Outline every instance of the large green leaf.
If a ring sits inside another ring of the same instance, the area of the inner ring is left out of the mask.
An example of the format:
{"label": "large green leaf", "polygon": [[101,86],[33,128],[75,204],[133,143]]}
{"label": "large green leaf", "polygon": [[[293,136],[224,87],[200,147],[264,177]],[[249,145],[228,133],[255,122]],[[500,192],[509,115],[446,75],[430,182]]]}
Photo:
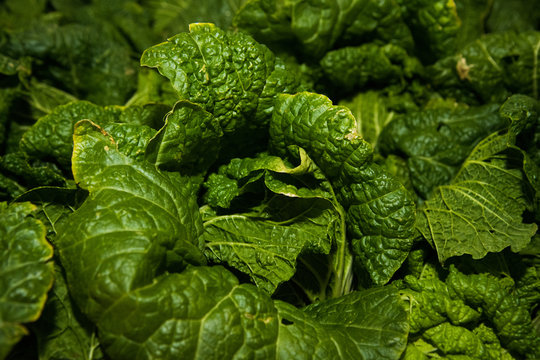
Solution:
{"label": "large green leaf", "polygon": [[[317,359],[339,358],[384,359],[398,359],[405,346],[408,329],[406,314],[395,289],[390,287],[352,293],[339,299],[319,303],[301,310],[279,301],[274,301],[251,285],[240,284],[232,274],[219,267],[197,267],[181,273],[158,278],[153,285],[136,290],[123,298],[107,311],[100,325],[103,342],[111,356],[118,359],[174,359],[178,357],[196,359],[289,359],[294,358]],[[379,336],[373,336],[374,330]]]}
{"label": "large green leaf", "polygon": [[495,133],[485,139],[475,147],[450,184],[437,187],[432,195],[424,204],[418,218],[418,228],[422,233],[436,248],[440,262],[452,257],[470,253],[475,259],[484,257],[488,252],[498,252],[509,246],[516,252],[524,248],[530,241],[537,229],[537,225],[523,223],[523,213],[528,205],[524,188],[527,184],[523,172],[522,154],[512,149],[507,136]]}
{"label": "large green leaf", "polygon": [[349,109],[341,106],[334,106],[329,99],[321,95],[305,92],[295,95],[279,95],[270,128],[271,148],[279,154],[286,155],[288,146],[295,145],[301,146],[332,183],[339,201],[347,212],[347,231],[352,237],[352,244],[355,255],[359,257],[375,283],[385,284],[405,259],[412,245],[415,214],[415,208],[411,194],[381,167],[372,161],[372,148],[359,134],[359,125]]}
{"label": "large green leaf", "polygon": [[[159,72],[170,80],[180,99],[188,100],[201,106],[215,117],[225,136],[230,150],[237,153],[240,148],[248,149],[261,146],[260,140],[265,138],[264,128],[268,123],[276,94],[295,92],[300,88],[300,77],[293,72],[289,72],[283,62],[274,56],[268,48],[244,33],[223,31],[212,24],[190,24],[190,33],[181,33],[171,38],[166,42],[156,45],[146,50],[141,57],[141,65],[157,68]],[[243,138],[242,143],[238,144],[237,138]]]}
{"label": "large green leaf", "polygon": [[[280,302],[276,303],[281,321],[278,340],[278,359],[327,359],[331,358],[350,359],[399,359],[406,345],[408,329],[407,317],[393,288],[389,287],[382,287],[359,292],[354,292],[342,297],[314,304],[307,307],[301,312],[287,303]],[[314,334],[309,337],[305,334]]]}
{"label": "large green leaf", "polygon": [[53,265],[51,261],[53,252],[52,246],[45,239],[46,230],[44,225],[39,221],[31,217],[32,212],[38,208],[30,203],[18,203],[8,206],[5,202],[0,204],[0,247],[2,251],[0,257],[0,359],[4,359],[15,344],[28,332],[23,324],[37,320],[43,309],[47,297],[47,293],[53,284]]}
{"label": "large green leaf", "polygon": [[[205,241],[207,257],[215,261],[226,262],[231,266],[250,275],[257,286],[272,294],[279,284],[290,279],[296,272],[296,261],[299,255],[307,250],[328,254],[330,250],[331,242],[329,235],[338,216],[336,212],[328,201],[307,200],[290,199],[281,201],[284,208],[279,209],[284,220],[279,221],[238,214],[218,216],[210,219],[204,223],[205,231],[202,237]],[[296,207],[297,212],[291,211],[291,207]]]}
{"label": "large green leaf", "polygon": [[[55,241],[59,249],[60,257],[66,273],[71,292],[80,308],[94,321],[102,316],[104,310],[131,289],[149,283],[162,269],[168,256],[175,260],[176,267],[183,260],[197,263],[204,262],[197,237],[202,229],[193,192],[188,179],[181,178],[178,174],[161,173],[151,164],[137,161],[121,153],[114,138],[90,121],[83,121],[76,126],[74,138],[73,171],[75,180],[81,187],[91,192],[88,200],[64,222]],[[120,268],[133,270],[117,272]]]}

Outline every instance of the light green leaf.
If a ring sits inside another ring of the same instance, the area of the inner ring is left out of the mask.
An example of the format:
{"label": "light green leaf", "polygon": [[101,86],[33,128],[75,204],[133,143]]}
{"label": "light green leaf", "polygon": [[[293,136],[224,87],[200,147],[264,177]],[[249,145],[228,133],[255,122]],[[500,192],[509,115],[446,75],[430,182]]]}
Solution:
{"label": "light green leaf", "polygon": [[401,301],[392,287],[382,287],[359,292],[354,292],[339,298],[317,303],[304,308],[302,313],[287,303],[276,302],[281,323],[278,340],[278,359],[326,359],[330,358],[351,359],[399,359],[407,343],[408,326],[406,313],[402,307]]}
{"label": "light green leaf", "polygon": [[339,104],[350,109],[357,122],[360,136],[374,147],[376,146],[379,135],[384,127],[388,123],[394,118],[395,114],[387,109],[386,105],[381,96],[376,91],[369,91],[358,94],[350,100],[342,100]]}
{"label": "light green leaf", "polygon": [[512,164],[523,162],[519,155],[508,153],[511,147],[507,136],[495,133],[482,141],[474,149],[450,184],[437,187],[432,196],[425,202],[418,219],[418,229],[436,248],[440,262],[454,256],[469,254],[476,259],[482,258],[489,252],[498,252],[509,246],[515,253],[525,247],[537,230],[537,225],[524,223],[522,216],[527,206],[527,200],[523,188],[525,179],[521,168]]}
{"label": "light green leaf", "polygon": [[[294,200],[281,198],[280,204],[284,208],[278,208],[272,219],[257,218],[239,214],[218,216],[208,220],[204,223],[205,229],[202,238],[205,242],[207,257],[217,262],[225,263],[249,275],[257,286],[271,294],[283,282],[288,280],[295,274],[297,257],[304,251],[309,250],[319,253],[329,254],[332,239],[328,236],[338,216],[336,212],[328,201],[318,199]],[[277,206],[268,204],[268,208]]]}

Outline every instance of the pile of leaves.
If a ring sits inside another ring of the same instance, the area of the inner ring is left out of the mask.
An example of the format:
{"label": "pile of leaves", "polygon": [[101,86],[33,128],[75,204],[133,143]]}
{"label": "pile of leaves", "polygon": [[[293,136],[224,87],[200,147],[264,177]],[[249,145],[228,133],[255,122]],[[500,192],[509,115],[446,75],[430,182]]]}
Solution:
{"label": "pile of leaves", "polygon": [[6,0],[0,4],[0,359],[540,359],[540,237],[537,230],[540,217],[540,10],[532,1],[474,0],[196,0]]}

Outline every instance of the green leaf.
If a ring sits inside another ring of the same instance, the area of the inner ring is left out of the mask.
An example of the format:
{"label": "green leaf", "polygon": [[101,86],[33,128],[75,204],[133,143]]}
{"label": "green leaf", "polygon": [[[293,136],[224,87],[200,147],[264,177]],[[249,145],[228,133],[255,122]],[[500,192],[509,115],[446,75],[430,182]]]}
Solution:
{"label": "green leaf", "polygon": [[487,317],[494,326],[497,334],[504,346],[523,355],[529,355],[532,359],[540,354],[540,340],[533,330],[531,319],[527,304],[521,303],[518,298],[502,285],[498,279],[488,274],[464,275],[451,266],[449,275],[446,281],[450,290],[473,306],[480,306]]}
{"label": "green leaf", "polygon": [[374,147],[376,146],[378,138],[383,128],[392,120],[396,113],[388,110],[385,102],[378,92],[372,91],[366,91],[358,94],[349,100],[342,100],[339,104],[350,109],[357,122],[360,136]]}
{"label": "green leaf", "polygon": [[276,353],[276,339],[279,325],[277,312],[270,297],[263,294],[254,286],[247,284],[239,285],[237,280],[231,273],[220,267],[195,267],[178,274],[170,274],[156,279],[153,283],[130,292],[120,299],[105,311],[98,325],[102,342],[108,354],[115,359],[145,359],[149,358],[172,359],[184,358],[201,359],[263,359],[274,358]]}
{"label": "green leaf", "polygon": [[449,292],[446,284],[437,278],[429,276],[418,278],[411,276],[405,276],[405,282],[409,289],[402,291],[402,294],[409,300],[410,308],[409,307],[411,333],[418,333],[435,326],[437,326],[449,320],[455,325],[461,325],[477,321],[480,317],[481,313],[467,305],[462,299],[456,299],[453,293]]}
{"label": "green leaf", "polygon": [[427,198],[436,186],[444,185],[450,182],[457,172],[462,163],[478,143],[484,138],[493,132],[508,126],[508,121],[498,114],[498,105],[493,104],[476,107],[451,109],[439,108],[411,112],[394,118],[383,130],[380,136],[379,149],[383,155],[393,154],[403,156],[407,163],[413,187],[423,198]]}
{"label": "green leaf", "polygon": [[16,59],[31,57],[48,64],[47,71],[43,75],[38,72],[34,72],[38,80],[47,82],[55,87],[66,90],[77,98],[83,100],[88,100],[102,105],[123,104],[134,89],[136,84],[136,64],[131,56],[131,50],[127,41],[110,33],[107,26],[102,24],[62,23],[66,20],[59,16],[49,16],[24,22],[26,26],[10,33],[3,47],[7,55]]}
{"label": "green leaf", "polygon": [[287,153],[288,146],[295,145],[302,147],[314,162],[327,177],[334,188],[337,199],[346,211],[347,231],[352,237],[352,244],[355,255],[359,257],[374,282],[378,284],[385,284],[401,265],[411,248],[415,217],[415,206],[411,195],[398,181],[394,179],[381,167],[372,162],[372,147],[359,136],[359,125],[349,109],[341,106],[334,106],[329,99],[321,95],[305,92],[295,95],[279,95],[270,128],[271,148],[280,155]]}
{"label": "green leaf", "polygon": [[0,287],[0,326],[0,358],[4,360],[11,348],[28,332],[22,325],[37,320],[41,313],[47,297],[47,293],[53,284],[53,265],[51,261],[53,250],[51,246],[45,239],[46,230],[43,224],[31,216],[36,207],[29,203],[23,203],[13,204],[9,206],[5,203],[0,203],[0,245],[3,250],[0,259],[0,272],[1,276]]}
{"label": "green leaf", "polygon": [[[218,216],[208,220],[204,223],[205,231],[202,236],[205,243],[207,257],[216,262],[226,263],[234,268],[250,275],[256,285],[269,293],[273,293],[279,284],[290,279],[295,274],[297,257],[307,250],[328,254],[330,250],[331,240],[328,235],[338,216],[329,202],[318,200],[281,200],[283,208],[278,209],[278,216],[283,219],[264,219],[238,214]],[[294,206],[297,211],[290,211]]]}
{"label": "green leaf", "polygon": [[491,32],[514,31],[519,32],[538,29],[538,21],[540,18],[540,12],[537,6],[529,1],[523,0],[506,1],[500,0],[494,0],[486,25],[488,31]]}
{"label": "green leaf", "polygon": [[213,115],[203,110],[200,106],[187,101],[178,101],[173,109],[166,117],[165,124],[151,141],[146,151],[146,159],[155,164],[158,168],[170,170],[179,170],[183,172],[204,172],[217,158],[221,144],[223,133],[219,124]]}
{"label": "green leaf", "polygon": [[422,66],[418,59],[408,56],[407,51],[397,45],[387,44],[382,46],[374,43],[369,43],[358,46],[351,46],[327,52],[320,62],[322,69],[331,83],[343,91],[348,91],[370,87],[380,87],[395,84],[400,84],[422,71]]}
{"label": "green leaf", "polygon": [[24,135],[20,145],[22,150],[32,157],[42,159],[55,158],[62,166],[70,167],[73,148],[73,129],[76,123],[82,120],[90,120],[102,126],[120,122],[127,125],[107,127],[107,129],[120,138],[131,137],[126,132],[136,133],[140,132],[142,144],[138,145],[136,139],[126,139],[120,142],[120,146],[126,144],[126,151],[134,153],[144,147],[153,133],[151,128],[162,126],[162,120],[167,110],[163,105],[155,104],[150,104],[146,106],[136,106],[128,107],[110,106],[104,107],[85,101],[77,101],[64,105],[58,106],[49,114],[39,119]]}
{"label": "green leaf", "polygon": [[184,31],[188,30],[188,25],[192,23],[211,22],[222,28],[228,28],[231,24],[233,15],[245,2],[245,0],[183,0],[165,0],[161,1],[154,1],[149,4],[155,23],[155,29],[160,33],[166,35],[163,37],[169,37],[180,31]]}
{"label": "green leaf", "polygon": [[353,293],[334,299],[314,304],[305,308],[300,312],[290,305],[282,302],[276,302],[281,323],[278,340],[278,358],[283,359],[299,358],[304,359],[325,359],[329,358],[358,359],[399,359],[407,343],[408,326],[407,317],[394,288],[390,287],[382,287]]}
{"label": "green leaf", "polygon": [[[473,359],[502,359],[500,351],[493,356],[489,352],[488,348],[476,334],[466,328],[452,325],[448,323],[443,323],[424,332],[423,337],[431,343],[446,355],[463,355]],[[507,358],[513,359],[507,352]]]}
{"label": "green leaf", "polygon": [[[181,267],[181,262],[205,263],[200,249],[203,245],[197,239],[202,228],[193,191],[188,179],[176,174],[162,173],[149,163],[140,162],[121,153],[114,138],[89,121],[83,121],[76,125],[74,139],[73,170],[75,181],[83,188],[90,192],[89,198],[62,225],[55,240],[71,291],[78,306],[93,322],[100,318],[105,310],[120,297],[134,288],[147,284],[160,273],[167,257],[176,254],[179,258],[174,265]],[[117,268],[132,269],[131,271],[117,273]],[[94,277],[95,272],[102,273],[99,277]]]}
{"label": "green leaf", "polygon": [[[269,120],[273,107],[273,101],[276,94],[295,92],[300,88],[300,76],[288,71],[284,63],[273,55],[267,47],[257,42],[244,33],[223,31],[212,24],[190,24],[190,33],[181,33],[171,38],[166,42],[156,45],[146,50],[141,57],[141,65],[157,68],[161,74],[169,79],[179,98],[201,105],[203,109],[213,114],[226,139],[227,150],[237,154],[240,148],[252,150],[259,147],[265,136],[264,130]],[[243,138],[242,144],[238,144],[237,138]]]}
{"label": "green leaf", "polygon": [[511,93],[519,93],[539,99],[540,71],[539,51],[540,37],[540,31],[530,31],[518,33],[506,32],[488,34],[465,46],[456,55],[441,59],[428,71],[428,75],[431,79],[435,89],[439,90],[444,96],[454,97],[461,101],[472,103],[480,101],[485,102],[503,102]]}
{"label": "green leaf", "polygon": [[524,223],[522,215],[527,207],[527,200],[523,190],[525,179],[520,165],[522,160],[511,153],[507,136],[494,133],[476,146],[450,184],[437,187],[433,194],[424,204],[418,218],[418,228],[426,239],[436,247],[440,262],[454,256],[469,254],[475,259],[483,258],[488,252],[498,252],[509,246],[515,253],[525,247],[537,230],[537,225]]}
{"label": "green leaf", "polygon": [[456,38],[461,26],[461,21],[456,10],[456,4],[454,1],[440,0],[411,0],[407,1],[401,0],[397,0],[404,8],[403,18],[408,25],[415,41],[415,47],[420,56],[429,62],[442,56],[449,55],[455,50],[456,44]]}

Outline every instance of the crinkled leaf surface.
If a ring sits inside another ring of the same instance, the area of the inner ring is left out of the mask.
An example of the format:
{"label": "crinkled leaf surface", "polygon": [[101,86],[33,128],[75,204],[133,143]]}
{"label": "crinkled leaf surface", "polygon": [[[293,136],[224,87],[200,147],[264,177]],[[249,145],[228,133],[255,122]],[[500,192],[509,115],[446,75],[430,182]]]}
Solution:
{"label": "crinkled leaf surface", "polygon": [[45,239],[46,231],[45,226],[39,221],[29,216],[37,207],[29,203],[16,203],[9,206],[5,203],[0,203],[0,246],[1,250],[0,262],[0,358],[5,358],[11,349],[22,337],[28,333],[22,324],[37,320],[41,314],[46,300],[47,294],[53,283],[53,265],[51,261],[53,252],[52,246]]}
{"label": "crinkled leaf surface", "polygon": [[501,284],[497,278],[487,274],[464,275],[454,268],[452,268],[446,282],[450,290],[473,306],[480,306],[493,325],[498,336],[504,346],[523,355],[528,355],[535,359],[540,353],[540,340],[532,328],[531,316],[525,303],[521,303],[517,297]]}
{"label": "crinkled leaf surface", "polygon": [[396,45],[388,44],[381,46],[374,43],[369,43],[358,46],[352,46],[330,51],[321,59],[320,64],[324,72],[331,83],[342,90],[348,91],[378,86],[379,87],[404,82],[406,78],[410,78],[414,75],[421,72],[422,68],[420,63],[416,58],[410,57],[404,49]]}
{"label": "crinkled leaf surface", "polygon": [[441,59],[433,67],[430,71],[430,76],[434,85],[442,94],[472,103],[480,99],[484,102],[503,102],[511,93],[518,93],[531,96],[538,99],[540,84],[540,64],[539,57],[540,31],[530,31],[518,33],[509,31],[505,32],[487,34],[462,48],[457,55]]}
{"label": "crinkled leaf surface", "polygon": [[397,0],[403,9],[403,18],[409,27],[414,39],[416,49],[421,55],[429,61],[450,54],[455,50],[457,37],[462,23],[456,10],[456,4],[454,1],[440,0],[415,0],[411,1]]}
{"label": "crinkled leaf surface", "polygon": [[[225,136],[229,136],[234,132],[234,138],[228,138],[230,148],[237,152],[239,147],[260,146],[259,141],[266,136],[262,131],[269,121],[275,95],[283,92],[287,93],[299,91],[300,77],[293,72],[287,71],[283,62],[274,56],[268,48],[244,33],[223,31],[212,24],[190,24],[190,32],[178,34],[167,41],[147,49],[141,57],[141,65],[157,68],[161,74],[168,78],[180,98],[201,105],[203,109],[214,115]],[[241,145],[236,141],[239,137],[244,139]]]}
{"label": "crinkled leaf surface", "polygon": [[289,145],[297,145],[303,148],[332,183],[338,199],[343,205],[347,213],[347,229],[353,238],[352,243],[355,255],[359,257],[375,283],[386,283],[405,259],[412,245],[412,239],[415,217],[415,206],[411,195],[399,182],[391,177],[383,168],[372,162],[372,147],[360,137],[358,124],[348,108],[333,105],[329,99],[321,95],[304,92],[296,95],[279,95],[270,126],[271,148],[279,154],[286,154],[286,150]]}
{"label": "crinkled leaf surface", "polygon": [[522,164],[522,158],[506,152],[510,147],[508,136],[495,133],[478,144],[464,163],[450,184],[437,187],[431,197],[427,200],[419,213],[418,228],[422,233],[436,248],[440,262],[452,257],[470,253],[475,259],[484,257],[488,252],[498,252],[509,246],[516,252],[525,247],[537,230],[537,225],[524,223],[522,215],[527,206],[527,200],[524,192],[525,178],[520,166],[514,163]]}

